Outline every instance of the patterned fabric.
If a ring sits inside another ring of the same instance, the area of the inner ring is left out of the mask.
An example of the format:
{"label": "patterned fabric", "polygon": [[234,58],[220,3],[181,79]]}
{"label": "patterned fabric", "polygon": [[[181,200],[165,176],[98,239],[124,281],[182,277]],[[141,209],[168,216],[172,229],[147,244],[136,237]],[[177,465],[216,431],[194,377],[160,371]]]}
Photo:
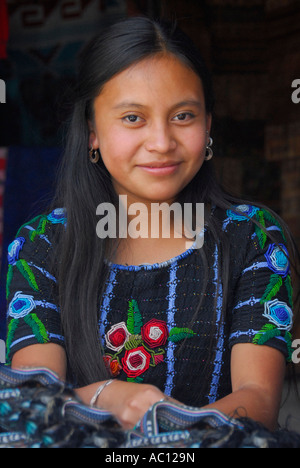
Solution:
{"label": "patterned fabric", "polygon": [[[218,259],[221,249],[207,229],[204,235],[204,246],[207,257],[208,286],[204,292],[201,287],[204,280],[204,266],[201,249],[189,249],[182,254],[164,263],[151,265],[129,266],[109,264],[109,276],[99,312],[99,335],[105,352],[104,359],[113,376],[123,380],[155,384],[165,393],[188,405],[200,407],[221,398],[231,392],[230,375],[230,354],[232,346],[238,343],[266,344],[281,351],[288,361],[291,357],[292,291],[285,240],[280,226],[270,213],[255,207],[240,205],[226,212],[216,209],[212,215],[221,223],[223,231],[230,243],[230,281],[226,315],[221,314],[223,287],[218,278]],[[65,230],[66,214],[63,209],[58,209],[48,215],[39,216],[20,229],[8,252],[9,266],[7,282],[8,323],[7,344],[7,357],[8,363],[16,351],[30,344],[52,342],[65,345],[60,325],[60,313],[56,297],[56,279],[49,266],[54,239],[57,230]],[[258,220],[265,229],[258,228],[251,218]],[[265,234],[265,230],[273,235],[272,240]],[[201,298],[201,308],[196,311]]]}
{"label": "patterned fabric", "polygon": [[[2,256],[3,240],[3,230],[4,226],[3,219],[3,210],[4,194],[6,179],[6,169],[7,151],[8,153],[7,148],[2,147],[1,149],[0,147],[0,265],[1,263]],[[1,313],[0,315],[0,322],[1,320]],[[1,327],[1,322],[0,324],[0,329]],[[1,333],[0,336],[1,338]]]}
{"label": "patterned fabric", "polygon": [[[3,217],[2,258],[0,272],[0,338],[5,339],[6,317],[6,300],[5,293],[8,264],[6,254],[9,245],[15,237],[17,231],[21,225],[35,216],[45,211],[53,197],[54,182],[58,164],[61,158],[62,149],[51,147],[24,147],[10,146],[7,151],[7,155],[5,167],[5,174],[0,171],[1,181],[3,184],[5,176],[5,195],[3,198]],[[7,133],[4,128],[2,135]]]}
{"label": "patterned fabric", "polygon": [[[159,449],[156,454],[149,452],[149,461],[187,461],[200,462],[200,452],[194,449],[203,448],[300,448],[300,434],[283,429],[272,432],[249,418],[233,419],[214,409],[202,409],[175,404],[168,401],[158,401],[145,414],[133,430],[122,430],[112,415],[107,411],[83,405],[69,386],[58,380],[54,374],[45,369],[30,369],[19,371],[12,370],[0,365],[0,448],[110,448],[125,449],[155,448]],[[103,456],[106,462],[139,461],[139,451],[132,450],[131,455],[122,456],[121,452],[105,451]],[[190,448],[189,453],[163,452],[163,448],[172,449]],[[143,452],[143,461],[147,453]]]}
{"label": "patterned fabric", "polygon": [[65,99],[65,90],[74,83],[79,57],[83,48],[89,40],[107,26],[114,22],[127,16],[126,0],[75,0],[64,2],[56,0],[37,2],[33,0],[7,2],[9,18],[9,40],[6,47],[8,19],[3,4],[4,0],[0,0],[0,58],[7,55],[10,65],[5,74],[5,78],[7,94],[5,109],[1,123],[0,145],[16,145],[24,147],[56,147],[61,145],[61,137],[57,131],[66,117],[65,112],[58,103]]}

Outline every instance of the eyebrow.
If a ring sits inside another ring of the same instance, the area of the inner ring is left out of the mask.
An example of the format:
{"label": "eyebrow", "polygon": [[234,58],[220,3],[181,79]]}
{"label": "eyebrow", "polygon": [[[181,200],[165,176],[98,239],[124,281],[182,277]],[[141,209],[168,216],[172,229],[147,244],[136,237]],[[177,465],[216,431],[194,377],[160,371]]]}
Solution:
{"label": "eyebrow", "polygon": [[118,109],[122,108],[133,107],[140,108],[145,107],[144,105],[129,101],[122,101],[122,102],[114,106],[113,109]]}
{"label": "eyebrow", "polygon": [[[179,107],[191,106],[195,106],[199,108],[203,108],[203,104],[199,101],[194,99],[186,99],[188,100],[184,100],[177,103],[172,106],[172,109],[175,109]],[[113,107],[113,109],[132,108],[144,108],[149,107],[142,104],[130,101],[123,101]]]}

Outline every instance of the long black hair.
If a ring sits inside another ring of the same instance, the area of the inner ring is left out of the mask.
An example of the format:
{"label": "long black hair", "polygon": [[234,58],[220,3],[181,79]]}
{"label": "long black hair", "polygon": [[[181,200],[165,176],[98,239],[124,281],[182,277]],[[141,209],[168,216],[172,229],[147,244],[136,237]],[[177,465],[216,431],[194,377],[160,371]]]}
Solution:
{"label": "long black hair", "polygon": [[[106,260],[110,255],[114,246],[111,239],[99,239],[96,234],[96,207],[103,202],[116,203],[116,195],[113,189],[110,176],[101,160],[96,164],[92,164],[89,159],[89,130],[88,121],[93,121],[94,115],[93,104],[103,87],[113,76],[143,59],[162,53],[172,54],[193,70],[202,80],[207,115],[213,113],[214,101],[211,77],[197,49],[191,40],[175,25],[142,17],[123,20],[109,27],[90,42],[82,53],[77,82],[72,98],[73,107],[66,138],[64,155],[59,173],[56,195],[52,206],[65,208],[67,213],[67,228],[58,240],[57,271],[59,290],[59,303],[69,365],[79,385],[86,385],[92,382],[108,378],[107,371],[102,358],[103,353],[99,338],[98,325],[100,304],[108,274],[108,268]],[[201,202],[226,209],[242,201],[227,194],[217,182],[212,162],[207,161],[177,199],[182,202]],[[229,279],[229,255],[225,237],[221,239],[222,234],[219,226],[212,217],[208,216],[205,221],[214,237],[222,248],[221,255],[222,259],[220,280],[223,285],[223,309],[226,310],[227,286]],[[205,263],[205,249],[200,249],[203,259]]]}

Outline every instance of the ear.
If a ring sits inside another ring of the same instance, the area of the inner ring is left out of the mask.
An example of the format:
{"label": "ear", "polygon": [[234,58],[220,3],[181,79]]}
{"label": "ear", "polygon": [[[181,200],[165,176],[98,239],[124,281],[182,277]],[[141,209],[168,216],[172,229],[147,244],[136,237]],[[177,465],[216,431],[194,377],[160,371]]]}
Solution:
{"label": "ear", "polygon": [[89,136],[89,148],[93,147],[93,149],[98,149],[99,147],[98,139],[96,133],[94,129],[93,124],[90,120],[88,120]]}
{"label": "ear", "polygon": [[206,115],[206,128],[208,132],[209,135],[210,133],[212,122],[212,114],[210,113]]}

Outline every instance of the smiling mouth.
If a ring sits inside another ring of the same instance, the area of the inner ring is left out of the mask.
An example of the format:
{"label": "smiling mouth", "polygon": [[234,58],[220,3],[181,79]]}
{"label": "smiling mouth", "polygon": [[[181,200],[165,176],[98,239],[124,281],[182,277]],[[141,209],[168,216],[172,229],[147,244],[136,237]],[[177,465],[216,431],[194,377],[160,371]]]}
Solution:
{"label": "smiling mouth", "polygon": [[177,172],[178,168],[179,167],[181,163],[179,162],[175,162],[169,161],[171,162],[161,163],[150,163],[137,166],[141,169],[149,174],[159,176],[164,176],[171,175]]}
{"label": "smiling mouth", "polygon": [[145,168],[161,169],[162,168],[178,166],[180,163],[181,162],[176,162],[170,161],[168,162],[162,163],[156,162],[144,164],[140,164],[139,166]]}

